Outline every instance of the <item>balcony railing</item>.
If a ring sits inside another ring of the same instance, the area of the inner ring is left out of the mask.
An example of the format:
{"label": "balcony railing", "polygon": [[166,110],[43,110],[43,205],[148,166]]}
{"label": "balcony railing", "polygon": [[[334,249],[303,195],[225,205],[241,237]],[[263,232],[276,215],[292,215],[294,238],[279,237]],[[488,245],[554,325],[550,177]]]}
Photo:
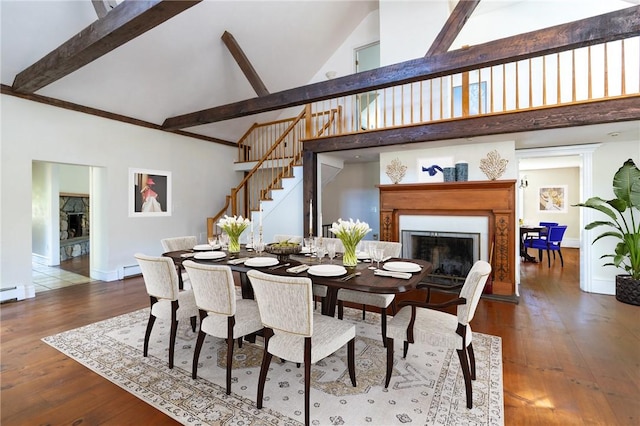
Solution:
{"label": "balcony railing", "polygon": [[312,134],[318,134],[317,129],[324,125],[319,119],[321,112],[342,108],[342,121],[336,125],[335,134],[347,134],[471,117],[481,115],[506,113],[630,96],[637,96],[640,92],[640,37],[625,39],[483,68],[461,73],[313,103]]}

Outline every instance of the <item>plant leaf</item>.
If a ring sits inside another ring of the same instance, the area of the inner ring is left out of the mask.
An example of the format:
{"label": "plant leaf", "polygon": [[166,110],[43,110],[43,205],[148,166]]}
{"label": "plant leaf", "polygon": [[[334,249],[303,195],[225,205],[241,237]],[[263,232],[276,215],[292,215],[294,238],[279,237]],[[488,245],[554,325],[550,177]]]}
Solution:
{"label": "plant leaf", "polygon": [[613,191],[617,198],[625,201],[626,205],[640,207],[640,192],[638,188],[640,185],[640,171],[635,164],[632,159],[628,159],[616,173],[613,179]]}

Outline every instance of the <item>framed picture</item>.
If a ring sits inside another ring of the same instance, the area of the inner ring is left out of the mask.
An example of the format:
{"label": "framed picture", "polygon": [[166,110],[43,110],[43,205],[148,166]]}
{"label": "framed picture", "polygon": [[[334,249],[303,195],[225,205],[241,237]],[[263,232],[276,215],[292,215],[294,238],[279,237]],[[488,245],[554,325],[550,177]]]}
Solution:
{"label": "framed picture", "polygon": [[555,185],[551,186],[547,186],[539,187],[538,196],[538,211],[540,212],[567,213],[567,204],[568,200],[567,193],[567,185]]}
{"label": "framed picture", "polygon": [[140,217],[171,216],[171,172],[129,168],[129,217]]}

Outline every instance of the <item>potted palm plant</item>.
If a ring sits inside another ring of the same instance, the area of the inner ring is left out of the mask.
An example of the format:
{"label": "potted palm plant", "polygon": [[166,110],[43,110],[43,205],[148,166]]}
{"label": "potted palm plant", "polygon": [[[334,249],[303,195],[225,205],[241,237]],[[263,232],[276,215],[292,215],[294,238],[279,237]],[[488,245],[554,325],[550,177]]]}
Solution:
{"label": "potted palm plant", "polygon": [[614,253],[601,256],[601,258],[612,259],[603,266],[613,266],[625,270],[626,274],[616,275],[616,299],[622,302],[640,306],[640,171],[633,161],[629,158],[615,174],[613,180],[613,191],[616,197],[608,201],[598,197],[589,198],[586,202],[577,204],[577,206],[595,209],[607,215],[612,220],[597,220],[586,225],[584,229],[589,230],[601,226],[610,228],[594,239],[593,243],[604,237],[612,237],[618,240]]}

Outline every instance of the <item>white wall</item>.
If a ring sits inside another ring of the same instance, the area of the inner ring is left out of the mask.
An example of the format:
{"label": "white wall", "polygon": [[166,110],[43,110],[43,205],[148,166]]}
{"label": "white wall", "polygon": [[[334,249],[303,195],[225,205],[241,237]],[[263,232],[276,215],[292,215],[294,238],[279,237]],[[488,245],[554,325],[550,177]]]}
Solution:
{"label": "white wall", "polygon": [[323,222],[327,224],[335,222],[338,218],[358,220],[367,222],[372,230],[364,238],[369,240],[380,234],[379,223],[379,191],[376,186],[379,182],[379,170],[380,166],[378,162],[370,162],[366,163],[355,163],[345,164],[341,172],[322,189],[322,202]]}
{"label": "white wall", "polygon": [[[196,235],[206,231],[206,217],[212,215],[222,207],[225,195],[240,179],[231,166],[237,153],[233,148],[53,107],[9,96],[2,95],[2,112],[1,148],[2,152],[1,185],[2,215],[0,223],[1,282],[2,287],[31,284],[32,223],[31,212],[32,160],[92,166],[91,188],[92,204],[92,242],[91,253],[92,277],[107,280],[116,279],[123,266],[136,264],[132,254],[139,252],[158,255],[162,252],[160,238],[182,235]],[[130,218],[128,214],[129,167],[168,171],[172,171],[173,187],[173,210],[170,217]]]}
{"label": "white wall", "polygon": [[85,166],[81,166],[66,164],[59,164],[59,188],[61,193],[82,194],[89,194],[90,188],[90,168]]}
{"label": "white wall", "polygon": [[[612,187],[613,176],[627,159],[632,158],[636,164],[640,166],[640,128],[636,140],[603,143],[593,154],[593,181],[592,192],[593,196],[598,196],[604,199],[610,199],[614,198]],[[582,266],[588,268],[586,276],[591,280],[580,287],[587,291],[606,294],[615,294],[615,276],[625,272],[621,269],[602,265],[610,260],[600,259],[601,255],[614,253],[617,240],[613,238],[603,238],[591,246],[591,257],[585,257],[581,250],[581,260]],[[582,230],[582,246],[591,245],[593,239],[608,229],[600,227],[590,231]],[[609,220],[608,216],[598,212],[587,211],[587,209],[581,209],[583,217],[583,224],[596,220]]]}

